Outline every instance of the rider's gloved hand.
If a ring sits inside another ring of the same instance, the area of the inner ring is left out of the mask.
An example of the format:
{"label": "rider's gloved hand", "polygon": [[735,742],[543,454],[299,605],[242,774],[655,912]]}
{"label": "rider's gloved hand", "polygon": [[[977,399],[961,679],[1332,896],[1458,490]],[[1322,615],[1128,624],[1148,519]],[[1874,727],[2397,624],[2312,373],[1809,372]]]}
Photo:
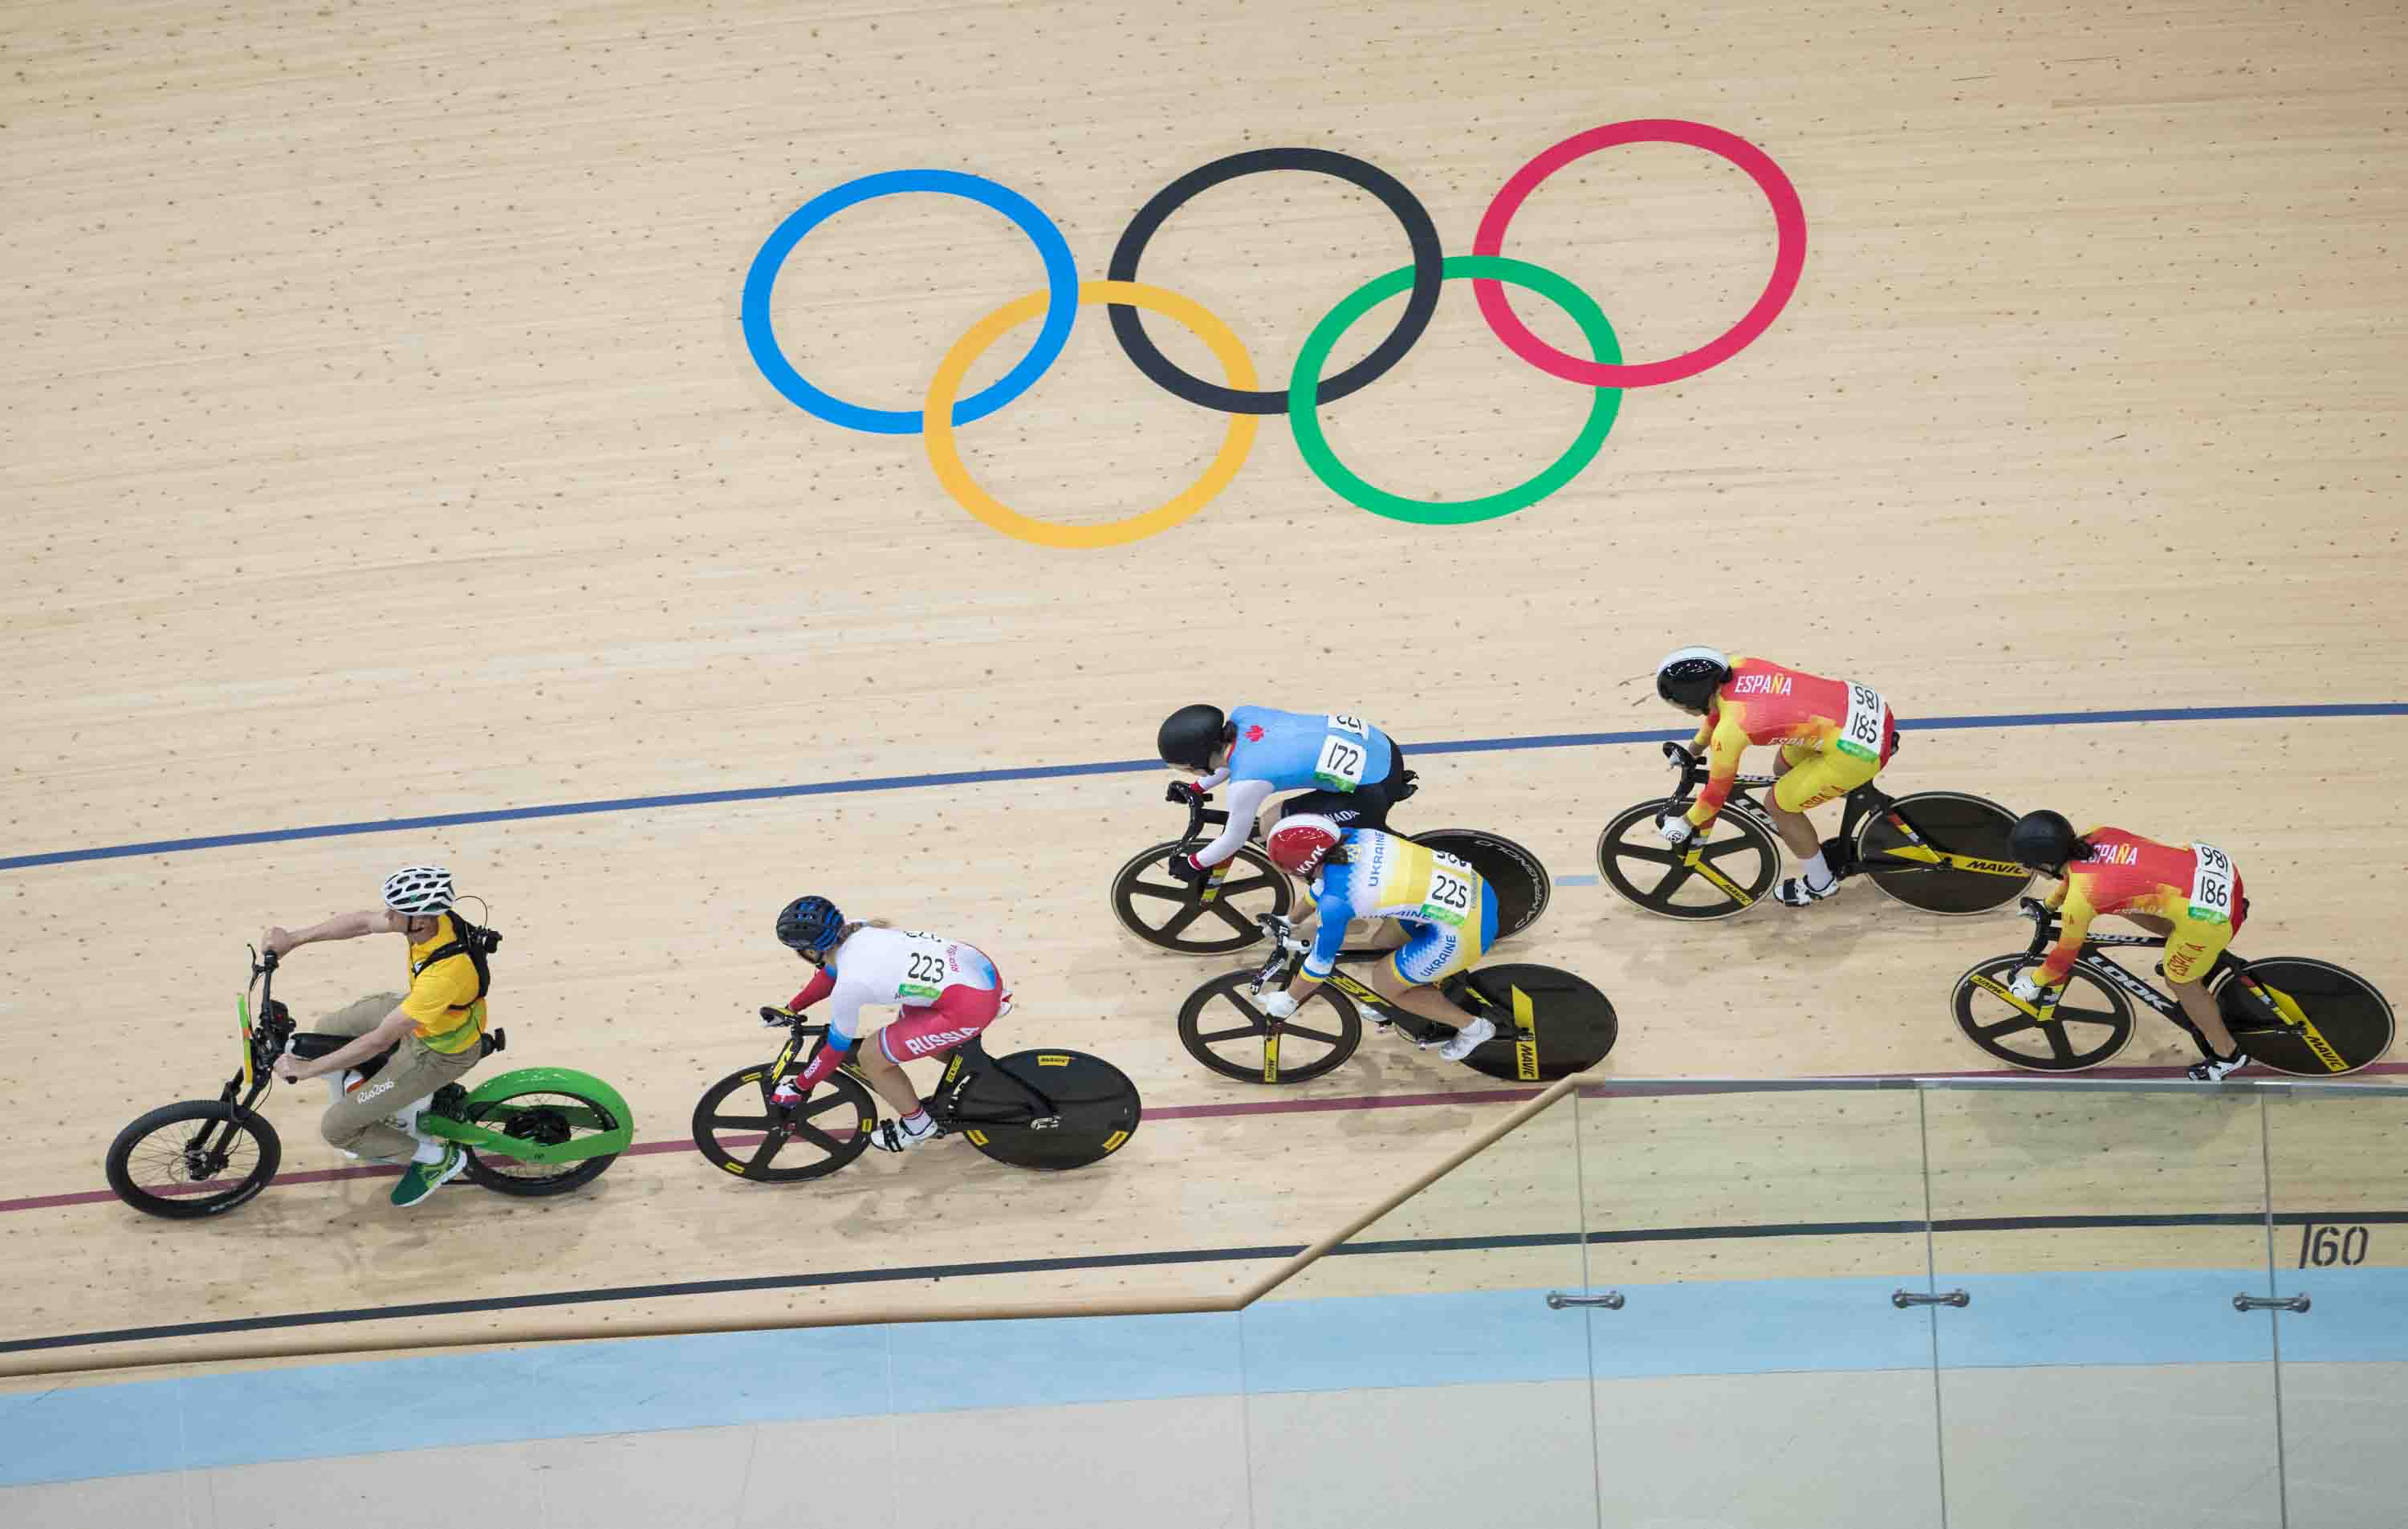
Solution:
{"label": "rider's gloved hand", "polygon": [[1294,952],[1300,952],[1310,948],[1309,944],[1295,935],[1293,922],[1285,917],[1275,915],[1265,915],[1262,920],[1263,925],[1280,948]]}
{"label": "rider's gloved hand", "polygon": [[1254,1005],[1263,1016],[1270,1020],[1284,1021],[1293,1017],[1298,1009],[1297,1000],[1283,989],[1258,996]]}
{"label": "rider's gloved hand", "polygon": [[1201,886],[1210,878],[1211,869],[1200,865],[1193,854],[1183,851],[1177,851],[1168,858],[1167,868],[1173,878],[1192,886]]}
{"label": "rider's gloved hand", "polygon": [[1191,805],[1199,800],[1204,794],[1202,787],[1198,784],[1185,781],[1171,781],[1167,789],[1167,800],[1177,805]]}
{"label": "rider's gloved hand", "polygon": [[2027,1004],[2037,1004],[2046,990],[2032,972],[2018,974],[2009,990],[2016,999]]}
{"label": "rider's gloved hand", "polygon": [[850,1044],[832,1045],[827,1036],[822,1036],[815,1045],[803,1068],[783,1079],[773,1092],[772,1099],[778,1106],[793,1107],[849,1057],[852,1048]]}
{"label": "rider's gloved hand", "polygon": [[1658,831],[1668,844],[1676,850],[1686,846],[1697,834],[1694,827],[1684,815],[1669,815],[1658,822]]}
{"label": "rider's gloved hand", "polygon": [[792,1011],[769,1006],[763,1006],[759,1011],[761,1022],[766,1026],[777,1027],[791,1023],[796,1017]]}

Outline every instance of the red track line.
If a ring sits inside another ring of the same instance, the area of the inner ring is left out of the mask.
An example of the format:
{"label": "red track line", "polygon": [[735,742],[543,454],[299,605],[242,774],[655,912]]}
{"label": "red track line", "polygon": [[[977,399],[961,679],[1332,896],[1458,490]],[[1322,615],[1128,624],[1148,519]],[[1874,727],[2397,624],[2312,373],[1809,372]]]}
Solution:
{"label": "red track line", "polygon": [[[1527,1086],[1481,1090],[1401,1094],[1313,1097],[1147,1108],[1146,1120],[1233,1118],[1256,1115],[1516,1103],[1532,1098],[1543,1090]],[[1914,1078],[1949,1079],[2013,1078],[2029,1076],[2003,1069],[1976,1069],[1968,1071],[1817,1075],[1796,1079],[1653,1079],[1617,1088],[1610,1080],[1581,1092],[1591,1097],[1686,1092],[1684,1085],[1727,1081],[1741,1085],[1768,1082],[1878,1081]],[[102,1190],[0,1200],[0,1213],[110,1202],[117,1198],[111,1191]],[[305,1183],[399,1176],[398,1166],[372,1165],[279,1174],[276,1183]],[[2087,1079],[2166,1079],[2172,1076],[2165,1066],[2094,1067],[2082,1076]],[[695,1150],[691,1138],[636,1143],[622,1155],[642,1155]],[[2408,1062],[2373,1064],[2350,1077],[2408,1074]],[[729,1145],[748,1145],[758,1138],[731,1138]],[[1669,1085],[1659,1090],[1647,1087],[1651,1082]]]}

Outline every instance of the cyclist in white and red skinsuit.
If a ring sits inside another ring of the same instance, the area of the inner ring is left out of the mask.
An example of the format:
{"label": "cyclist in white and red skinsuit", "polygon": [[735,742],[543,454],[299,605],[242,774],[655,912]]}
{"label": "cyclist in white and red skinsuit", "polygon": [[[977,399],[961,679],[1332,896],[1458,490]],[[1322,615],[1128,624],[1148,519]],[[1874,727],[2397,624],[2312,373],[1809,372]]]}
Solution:
{"label": "cyclist in white and red skinsuit", "polygon": [[849,922],[824,898],[804,897],[788,906],[778,920],[778,937],[820,968],[787,1007],[791,1015],[824,998],[831,999],[826,1037],[801,1070],[781,1082],[772,1097],[783,1107],[796,1104],[848,1058],[860,1036],[857,1016],[864,1006],[897,1006],[898,1017],[877,1032],[876,1044],[861,1047],[858,1059],[863,1076],[897,1112],[898,1119],[880,1123],[872,1144],[897,1152],[930,1137],[936,1129],[900,1065],[909,1060],[939,1057],[980,1034],[1010,1009],[1010,998],[992,960],[972,945],[939,935]]}

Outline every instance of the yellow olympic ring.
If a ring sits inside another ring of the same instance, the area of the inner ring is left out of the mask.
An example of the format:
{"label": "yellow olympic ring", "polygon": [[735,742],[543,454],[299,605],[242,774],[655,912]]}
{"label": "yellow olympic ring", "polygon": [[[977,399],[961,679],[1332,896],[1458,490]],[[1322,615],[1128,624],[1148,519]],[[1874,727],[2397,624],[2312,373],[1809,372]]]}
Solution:
{"label": "yellow olympic ring", "polygon": [[[1158,507],[1117,521],[1091,526],[1066,525],[1025,516],[997,501],[971,478],[957,450],[952,419],[953,401],[971,364],[1008,331],[1040,315],[1049,294],[1040,290],[997,308],[971,327],[949,350],[929,383],[923,406],[923,437],[929,464],[939,484],[974,517],[999,532],[1035,545],[1068,549],[1110,547],[1139,540],[1174,525],[1198,511],[1232,481],[1250,452],[1260,416],[1232,413],[1226,437],[1214,460],[1197,481]],[[1220,362],[1229,387],[1246,392],[1256,387],[1257,376],[1241,343],[1226,324],[1192,299],[1149,284],[1122,280],[1088,280],[1079,284],[1078,304],[1127,304],[1178,322],[1199,337]]]}

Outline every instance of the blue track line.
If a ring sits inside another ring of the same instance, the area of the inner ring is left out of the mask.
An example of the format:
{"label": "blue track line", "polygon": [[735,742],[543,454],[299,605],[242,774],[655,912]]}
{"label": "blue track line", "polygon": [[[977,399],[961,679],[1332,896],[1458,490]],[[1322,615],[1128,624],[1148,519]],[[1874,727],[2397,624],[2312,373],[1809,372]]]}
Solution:
{"label": "blue track line", "polygon": [[[167,839],[0,858],[0,871],[128,857],[299,840],[682,807],[1154,771],[1162,766],[1149,759],[937,773],[607,799]],[[2408,703],[2343,703],[2315,705],[2167,707],[1928,718],[1899,724],[1904,732],[2167,722],[2408,716]],[[1415,743],[1409,750],[1414,756],[1517,750],[1672,741],[1687,736],[1688,730],[1645,729]]]}

